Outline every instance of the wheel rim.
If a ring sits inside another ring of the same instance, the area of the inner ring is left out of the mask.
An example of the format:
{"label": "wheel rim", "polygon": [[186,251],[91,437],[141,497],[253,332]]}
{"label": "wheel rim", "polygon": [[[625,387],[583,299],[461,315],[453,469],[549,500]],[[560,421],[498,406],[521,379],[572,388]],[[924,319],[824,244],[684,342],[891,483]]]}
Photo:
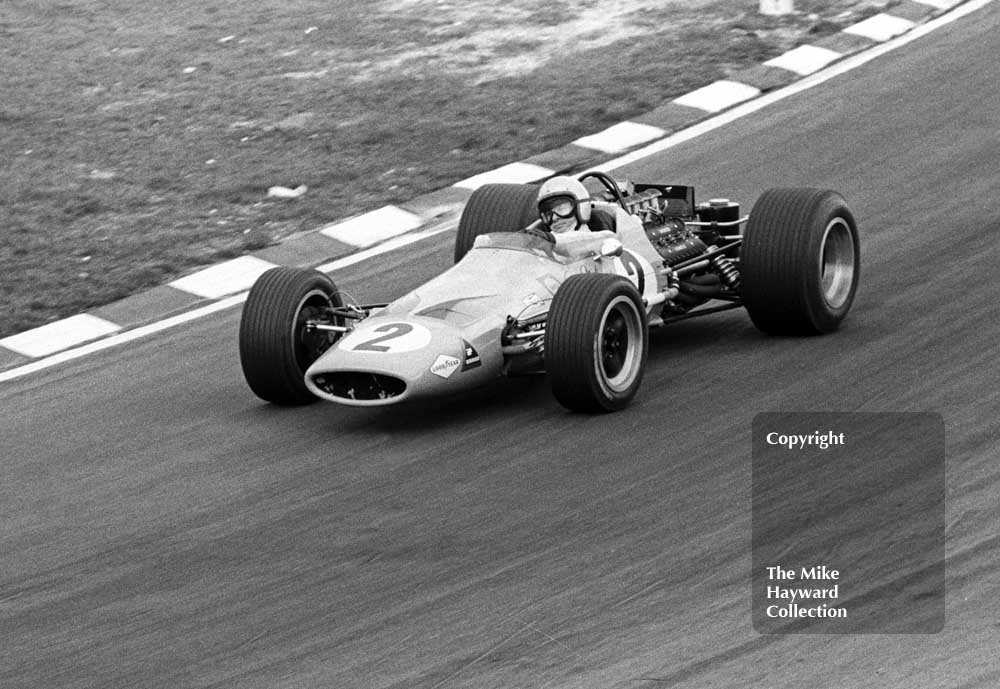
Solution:
{"label": "wheel rim", "polygon": [[306,294],[300,302],[295,314],[292,331],[293,347],[297,364],[303,372],[325,352],[336,340],[339,334],[318,330],[308,331],[306,325],[308,321],[320,319],[333,305],[326,293],[321,290],[313,290]]}
{"label": "wheel rim", "polygon": [[603,384],[612,391],[619,392],[627,390],[635,380],[639,372],[638,360],[641,356],[642,330],[641,318],[632,301],[627,297],[619,296],[607,306],[602,316],[598,342],[597,363],[599,376]]}
{"label": "wheel rim", "polygon": [[855,261],[855,247],[854,238],[849,225],[842,217],[836,217],[826,227],[821,245],[820,268],[822,295],[827,304],[834,309],[840,308],[847,302],[852,290],[856,270]]}

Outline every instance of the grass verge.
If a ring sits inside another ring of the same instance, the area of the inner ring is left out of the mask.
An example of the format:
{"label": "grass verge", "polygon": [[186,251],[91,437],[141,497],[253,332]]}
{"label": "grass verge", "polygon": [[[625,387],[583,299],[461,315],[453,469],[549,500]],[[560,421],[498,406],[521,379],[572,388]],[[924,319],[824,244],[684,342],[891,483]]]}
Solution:
{"label": "grass verge", "polygon": [[[656,3],[567,0],[545,4],[516,0],[499,9],[490,1],[388,0],[364,4],[327,0],[181,1],[153,6],[128,0],[65,0],[56,4],[6,0],[0,27],[1,88],[0,137],[4,167],[0,181],[0,336],[16,333],[165,282],[196,267],[239,255],[352,214],[409,199],[476,173],[553,148],[647,110],[688,91],[855,22],[895,3],[842,0],[796,2],[797,14],[779,19],[757,15],[758,0],[692,0]],[[267,197],[272,185],[309,187],[305,196],[289,201]]]}

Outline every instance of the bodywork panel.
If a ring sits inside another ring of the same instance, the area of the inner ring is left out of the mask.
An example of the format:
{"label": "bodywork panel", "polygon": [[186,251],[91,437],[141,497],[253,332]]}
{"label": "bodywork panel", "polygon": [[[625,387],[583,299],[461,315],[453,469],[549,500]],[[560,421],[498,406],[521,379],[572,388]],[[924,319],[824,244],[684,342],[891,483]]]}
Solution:
{"label": "bodywork panel", "polygon": [[629,252],[620,257],[601,257],[596,255],[603,238],[598,232],[582,239],[586,248],[572,257],[559,254],[550,242],[527,233],[484,234],[458,264],[363,320],[322,355],[306,372],[306,385],[321,398],[345,404],[368,406],[390,404],[405,400],[458,391],[500,376],[505,364],[500,337],[509,317],[521,319],[546,312],[555,292],[568,275],[584,272],[610,272],[630,277],[643,293],[654,293],[657,287],[649,261]]}

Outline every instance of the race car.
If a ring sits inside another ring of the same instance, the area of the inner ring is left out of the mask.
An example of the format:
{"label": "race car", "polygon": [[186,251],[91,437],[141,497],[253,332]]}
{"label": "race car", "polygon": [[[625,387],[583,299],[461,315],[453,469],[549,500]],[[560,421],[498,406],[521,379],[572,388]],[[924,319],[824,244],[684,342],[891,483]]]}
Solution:
{"label": "race car", "polygon": [[589,232],[579,232],[566,249],[538,233],[537,185],[487,184],[473,192],[460,217],[454,248],[455,264],[423,285],[390,303],[360,304],[348,302],[330,277],[318,271],[279,267],[264,273],[251,288],[243,309],[239,337],[240,359],[247,383],[259,398],[280,405],[304,404],[320,399],[356,406],[386,405],[455,393],[506,376],[545,373],[556,400],[571,411],[594,413],[617,411],[630,403],[639,389],[647,359],[649,328],[729,309],[744,308],[757,328],[770,334],[819,334],[837,330],[852,305],[858,285],[860,246],[856,222],[843,197],[831,190],[800,188],[769,189],[760,196],[749,215],[741,215],[739,204],[721,198],[696,205],[693,186],[621,181],[594,170],[578,178],[591,190]]}

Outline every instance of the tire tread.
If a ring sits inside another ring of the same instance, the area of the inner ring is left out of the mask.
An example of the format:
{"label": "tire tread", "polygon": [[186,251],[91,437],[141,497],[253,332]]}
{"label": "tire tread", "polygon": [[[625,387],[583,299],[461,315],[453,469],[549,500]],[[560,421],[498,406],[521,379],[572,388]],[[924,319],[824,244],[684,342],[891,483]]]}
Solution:
{"label": "tire tread", "polygon": [[[586,273],[571,276],[561,285],[553,300],[546,326],[545,352],[547,373],[553,393],[559,403],[573,411],[596,413],[618,410],[626,406],[639,386],[648,351],[646,315],[639,295],[633,284],[623,277],[597,273]],[[641,317],[642,347],[639,375],[628,393],[615,400],[610,400],[605,397],[599,383],[589,375],[579,373],[592,371],[594,338],[599,327],[603,309],[594,306],[606,304],[621,292],[629,295],[637,306]]]}
{"label": "tire tread", "polygon": [[297,363],[290,335],[296,310],[303,296],[314,289],[323,289],[338,306],[340,302],[335,283],[323,273],[286,267],[276,267],[264,273],[252,286],[243,310],[239,334],[240,359],[245,378],[252,391],[259,397],[272,403],[284,405],[298,405],[314,402],[316,398],[305,385],[304,372]]}
{"label": "tire tread", "polygon": [[754,324],[762,331],[773,334],[812,334],[829,331],[837,326],[817,312],[810,292],[808,266],[819,258],[813,255],[817,231],[822,232],[818,224],[834,213],[843,214],[855,230],[854,220],[841,195],[829,190],[814,188],[773,188],[764,192],[755,204],[745,231],[743,244],[740,250],[741,294],[743,302]]}
{"label": "tire tread", "polygon": [[518,231],[538,219],[536,204],[538,186],[531,185],[502,183],[504,184],[487,184],[477,188],[467,202],[460,219],[454,249],[454,260],[456,264],[471,249],[477,237],[483,234]]}

